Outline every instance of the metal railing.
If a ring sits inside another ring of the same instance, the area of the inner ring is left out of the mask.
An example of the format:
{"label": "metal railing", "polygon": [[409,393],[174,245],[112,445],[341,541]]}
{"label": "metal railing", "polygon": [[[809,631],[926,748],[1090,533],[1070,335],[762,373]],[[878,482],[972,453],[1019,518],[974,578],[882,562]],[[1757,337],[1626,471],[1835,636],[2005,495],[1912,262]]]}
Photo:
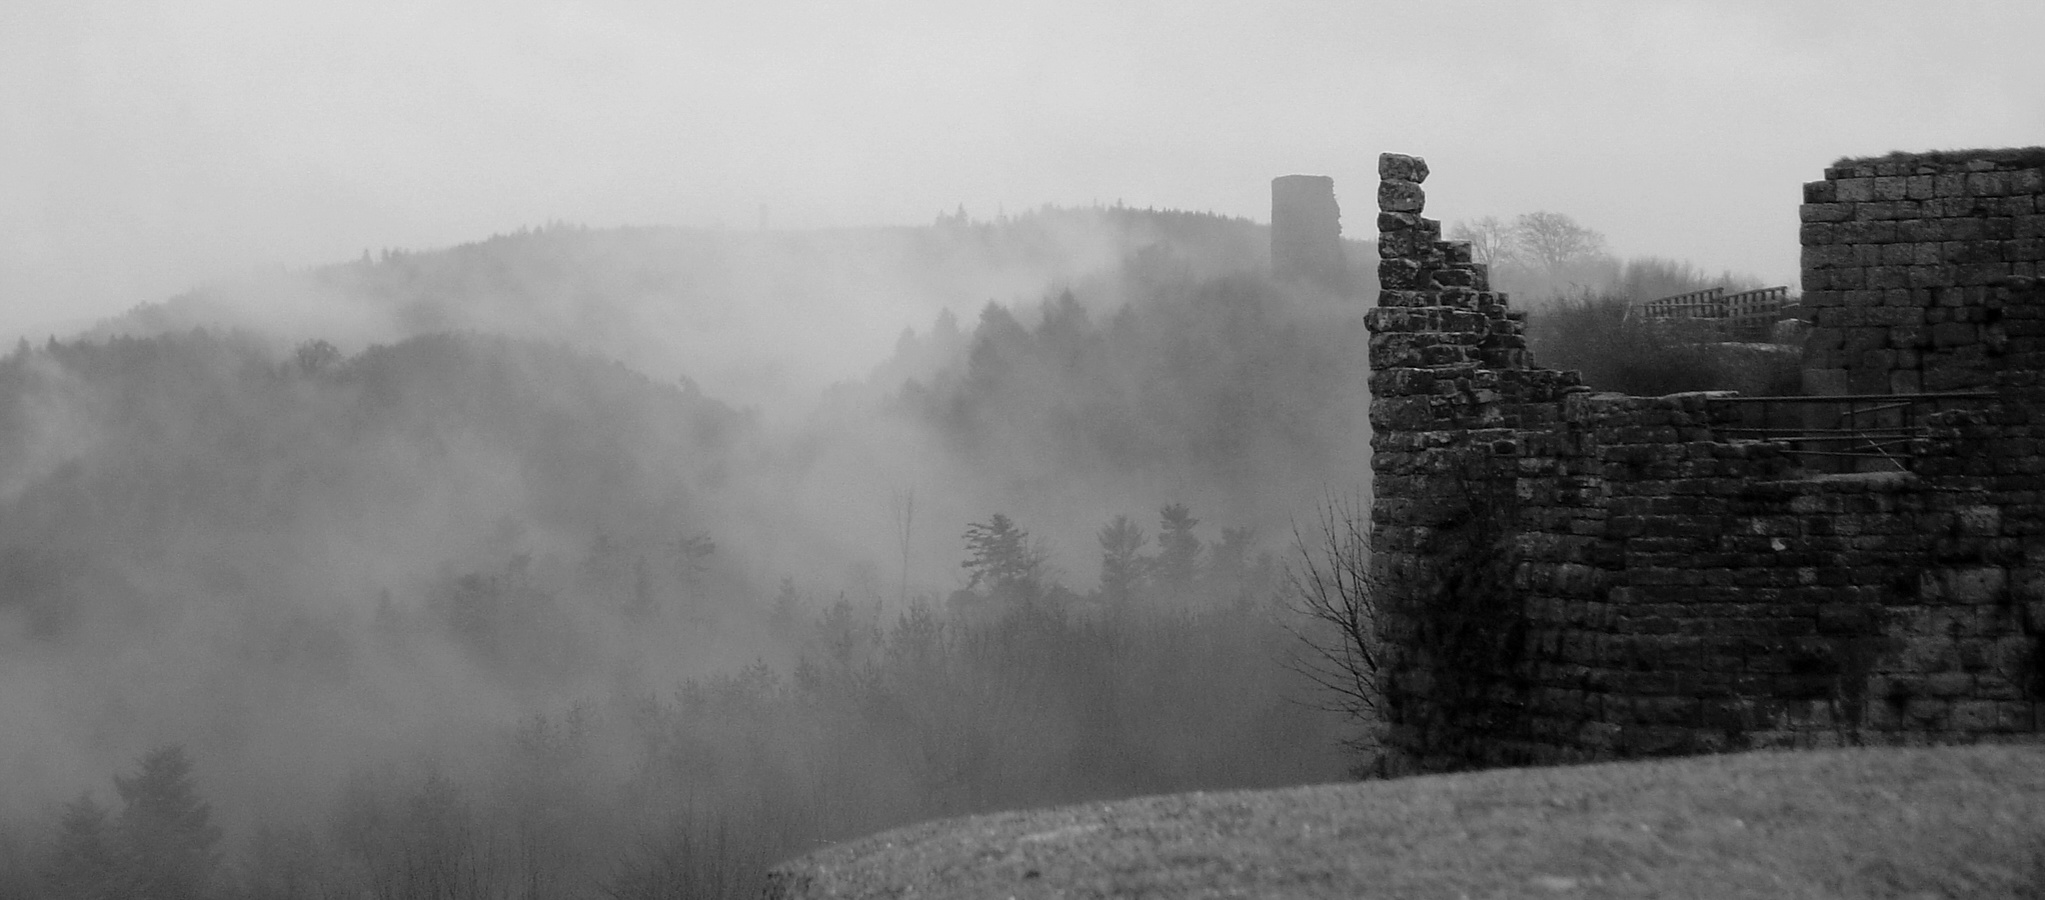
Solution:
{"label": "metal railing", "polygon": [[1633,304],[1628,310],[1628,316],[1637,315],[1645,320],[1664,322],[1702,322],[1708,324],[1721,340],[1765,340],[1774,323],[1783,317],[1783,311],[1788,305],[1788,287],[1778,286],[1727,294],[1723,288],[1711,288]]}
{"label": "metal railing", "polygon": [[1925,436],[1924,418],[1933,413],[1953,409],[1980,409],[1998,397],[1989,390],[1968,392],[1770,397],[1720,397],[1708,402],[1729,405],[1734,424],[1720,424],[1716,430],[1723,437],[1772,440],[1788,444],[1787,451],[1803,459],[1805,469],[1829,472],[1908,471],[1911,465],[1910,441]]}

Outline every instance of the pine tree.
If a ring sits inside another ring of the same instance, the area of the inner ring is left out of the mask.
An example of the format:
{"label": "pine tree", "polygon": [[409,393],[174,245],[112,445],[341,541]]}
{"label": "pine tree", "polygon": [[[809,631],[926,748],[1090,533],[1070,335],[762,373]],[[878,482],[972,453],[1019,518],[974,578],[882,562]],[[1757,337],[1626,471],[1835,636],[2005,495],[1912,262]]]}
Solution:
{"label": "pine tree", "polygon": [[109,811],[86,793],[66,805],[41,871],[45,896],[57,900],[109,900],[130,895],[123,887],[120,853],[108,821]]}
{"label": "pine tree", "polygon": [[115,777],[115,787],[124,805],[118,822],[120,841],[134,896],[151,900],[195,900],[209,895],[221,858],[215,848],[221,837],[221,829],[211,823],[211,806],[200,798],[191,775],[191,762],[181,745],[171,744],[150,751],[141,759],[138,772],[132,777]]}
{"label": "pine tree", "polygon": [[988,523],[970,523],[964,535],[969,557],[961,565],[970,571],[969,589],[985,585],[993,597],[1000,600],[1035,601],[1041,590],[1046,554],[1031,542],[1028,532],[1018,527],[1004,514],[994,513]]}
{"label": "pine tree", "polygon": [[1101,589],[1104,600],[1113,605],[1125,605],[1134,594],[1146,563],[1140,554],[1147,540],[1142,529],[1125,515],[1118,515],[1110,523],[1099,530],[1097,537],[1102,553]]}
{"label": "pine tree", "polygon": [[1182,592],[1190,588],[1197,574],[1203,543],[1192,531],[1200,523],[1184,504],[1176,503],[1163,507],[1160,512],[1159,554],[1155,562],[1158,579],[1165,588],[1177,592]]}

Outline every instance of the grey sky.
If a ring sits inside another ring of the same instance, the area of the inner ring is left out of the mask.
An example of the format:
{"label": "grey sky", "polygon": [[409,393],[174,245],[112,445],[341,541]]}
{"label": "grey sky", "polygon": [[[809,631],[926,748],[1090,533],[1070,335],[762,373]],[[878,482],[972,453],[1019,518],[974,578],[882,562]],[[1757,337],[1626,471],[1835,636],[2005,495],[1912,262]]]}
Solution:
{"label": "grey sky", "polygon": [[1433,166],[1429,214],[1448,220],[1552,208],[1605,232],[1620,253],[1661,255],[1793,281],[1798,187],[1840,154],[2045,143],[2045,3],[1480,3],[1252,2],[838,3],[234,2],[129,3],[100,0],[5,0],[0,6],[0,333],[110,313],[256,267],[343,261],[369,248],[442,246],[545,222],[754,226],[764,203],[776,227],[921,223],[960,203],[977,216],[1047,203],[1126,202],[1267,218],[1269,178],[1294,171],[1334,175],[1350,235],[1370,235],[1375,154],[1386,149],[1425,155]]}

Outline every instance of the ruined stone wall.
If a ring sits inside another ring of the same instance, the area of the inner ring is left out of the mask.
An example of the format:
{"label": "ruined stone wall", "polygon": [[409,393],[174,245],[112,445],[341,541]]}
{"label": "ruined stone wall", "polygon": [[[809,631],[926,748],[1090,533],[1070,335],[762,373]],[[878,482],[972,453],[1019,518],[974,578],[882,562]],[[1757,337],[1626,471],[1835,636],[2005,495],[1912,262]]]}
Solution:
{"label": "ruined stone wall", "polygon": [[1996,153],[1915,155],[1841,162],[1804,187],[1802,226],[1805,304],[1814,328],[1807,346],[1806,394],[1827,394],[1950,391],[1993,385],[1994,361],[2008,339],[1990,295],[2009,276],[2036,276],[2045,259],[2045,157],[2033,150]]}
{"label": "ruined stone wall", "polygon": [[[1951,385],[1993,389],[1969,409],[1928,414],[1889,472],[1822,474],[1789,441],[1746,438],[1747,407],[1725,392],[1649,398],[1593,393],[1570,374],[1533,368],[1520,345],[1518,316],[1422,212],[1425,163],[1389,154],[1380,161],[1381,291],[1370,324],[1374,494],[1371,543],[1381,618],[1386,764],[1391,772],[1596,759],[1762,747],[2030,738],[2039,732],[2045,657],[2045,406],[2040,387],[2045,301],[2021,259],[1992,276],[1952,274],[1973,284],[1820,295],[1809,367],[1839,370],[1830,329],[1874,328],[1865,312],[1909,308],[1925,315],[1919,326],[1972,325],[1972,342],[1928,337],[1914,359],[1917,373],[1971,373]],[[1839,246],[1859,260],[1859,246],[1806,230],[1806,283],[1830,284]],[[1967,267],[1989,250],[1955,241],[1944,266]],[[1885,350],[1918,338],[1903,324],[1881,326]],[[1899,356],[1875,357],[1888,390]],[[1888,300],[1922,297],[1931,305],[1891,308]],[[1813,185],[1814,206],[1841,202]],[[2015,238],[1983,236],[2007,255]],[[2019,207],[2005,192],[1998,209]]]}

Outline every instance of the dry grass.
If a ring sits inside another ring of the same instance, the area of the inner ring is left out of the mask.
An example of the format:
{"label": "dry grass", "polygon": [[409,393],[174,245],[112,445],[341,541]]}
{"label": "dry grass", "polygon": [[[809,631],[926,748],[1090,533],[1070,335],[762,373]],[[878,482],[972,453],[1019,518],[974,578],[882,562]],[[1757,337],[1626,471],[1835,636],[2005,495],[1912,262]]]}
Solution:
{"label": "dry grass", "polygon": [[1269,791],[1178,795],[932,823],[878,835],[809,857],[773,879],[781,897],[890,896],[910,885],[919,896],[1568,898],[2037,898],[2045,889],[2045,746],[1741,754],[1665,761],[1487,772]]}

